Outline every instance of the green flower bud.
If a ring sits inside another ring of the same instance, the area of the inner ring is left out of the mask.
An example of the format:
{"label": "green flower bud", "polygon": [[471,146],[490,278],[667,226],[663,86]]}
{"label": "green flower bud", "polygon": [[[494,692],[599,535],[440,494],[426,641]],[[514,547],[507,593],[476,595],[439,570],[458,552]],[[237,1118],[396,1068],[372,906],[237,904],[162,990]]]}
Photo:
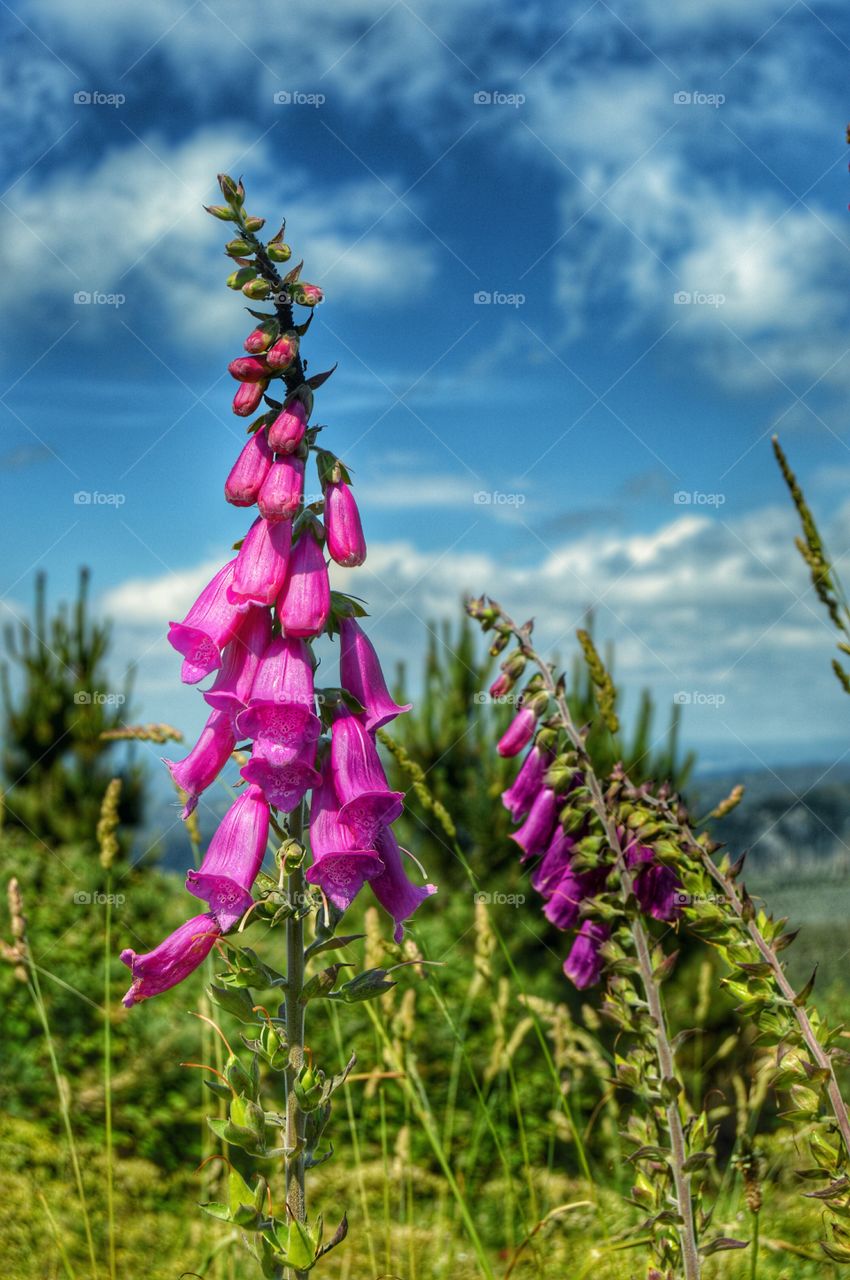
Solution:
{"label": "green flower bud", "polygon": [[225,248],[225,252],[231,256],[236,257],[241,257],[255,253],[255,247],[247,240],[238,238],[229,242]]}
{"label": "green flower bud", "polygon": [[271,292],[271,287],[267,281],[259,278],[255,278],[242,285],[242,291],[245,296],[254,300],[266,300]]}
{"label": "green flower bud", "polygon": [[234,290],[241,290],[245,284],[256,279],[257,275],[255,268],[247,266],[234,271],[226,280],[227,287]]}
{"label": "green flower bud", "polygon": [[214,206],[203,206],[206,211],[219,220],[233,222],[237,221],[237,216],[232,210],[226,207],[212,205]]}
{"label": "green flower bud", "polygon": [[292,257],[292,251],[290,245],[283,243],[278,244],[270,243],[267,247],[267,254],[271,261],[282,263],[286,262]]}
{"label": "green flower bud", "polygon": [[260,230],[265,224],[266,219],[257,217],[246,217],[244,221],[244,225],[247,232],[254,233]]}
{"label": "green flower bud", "polygon": [[228,174],[218,174],[218,181],[222,194],[228,203],[237,207],[241,206],[244,200],[244,187],[240,179],[238,186]]}

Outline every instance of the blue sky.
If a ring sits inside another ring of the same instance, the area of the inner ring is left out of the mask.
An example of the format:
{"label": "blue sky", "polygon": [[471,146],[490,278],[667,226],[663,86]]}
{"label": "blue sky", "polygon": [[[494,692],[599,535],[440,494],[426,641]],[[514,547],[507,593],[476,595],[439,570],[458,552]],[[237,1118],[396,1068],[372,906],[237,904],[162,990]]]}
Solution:
{"label": "blue sky", "polygon": [[[564,653],[585,607],[596,606],[599,633],[617,644],[619,675],[630,689],[649,683],[662,703],[687,693],[686,736],[712,765],[839,758],[847,740],[848,712],[829,669],[832,642],[793,550],[794,523],[770,454],[769,434],[779,430],[839,559],[850,547],[847,405],[850,377],[846,118],[850,20],[839,2],[696,0],[524,5],[348,0],[323,9],[297,2],[278,15],[230,3],[116,5],[110,0],[19,0],[3,9],[2,336],[0,594],[7,615],[27,605],[36,568],[47,568],[55,594],[71,591],[78,564],[91,564],[100,607],[116,616],[117,665],[138,657],[141,712],[197,728],[200,698],[177,684],[177,663],[161,636],[247,525],[220,493],[244,427],[228,410],[233,385],[225,370],[248,328],[239,297],[224,289],[226,229],[202,213],[220,168],[245,174],[251,211],[287,219],[287,237],[327,296],[305,344],[314,370],[340,365],[318,398],[317,417],[353,470],[371,548],[368,564],[348,585],[372,602],[376,638],[390,662],[421,653],[427,621],[450,614],[462,590],[492,591],[518,614],[537,613],[545,641]],[[75,504],[78,493],[118,495],[118,501]]]}

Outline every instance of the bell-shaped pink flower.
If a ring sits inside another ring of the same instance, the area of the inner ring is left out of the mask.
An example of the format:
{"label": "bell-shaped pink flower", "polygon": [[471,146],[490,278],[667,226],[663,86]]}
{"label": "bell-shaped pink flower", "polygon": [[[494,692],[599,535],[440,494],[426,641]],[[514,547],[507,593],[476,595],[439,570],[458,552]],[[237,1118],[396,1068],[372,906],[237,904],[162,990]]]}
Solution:
{"label": "bell-shaped pink flower", "polygon": [[417,885],[410,881],[405,872],[398,843],[391,828],[386,827],[378,834],[376,848],[385,869],[369,881],[371,890],[381,905],[394,921],[394,940],[399,943],[403,936],[403,922],[407,920],[424,900],[437,892],[437,887],[431,883]]}
{"label": "bell-shaped pink flower", "polygon": [[576,937],[570,952],[563,964],[564,973],[571,979],[577,989],[582,990],[595,984],[601,975],[604,964],[599,950],[610,935],[610,931],[606,926],[591,920],[585,920]]}
{"label": "bell-shaped pink flower", "polygon": [[294,456],[286,456],[275,461],[265,477],[258,496],[258,504],[261,515],[269,521],[291,520],[299,509],[303,495],[305,462],[302,458]]}
{"label": "bell-shaped pink flower", "polygon": [[128,1008],[178,984],[196,970],[208,955],[222,931],[212,914],[206,913],[188,920],[180,926],[151,952],[141,955],[129,948],[121,952],[120,960],[131,969],[132,985],[123,998],[123,1004]]}
{"label": "bell-shaped pink flower", "polygon": [[552,755],[535,746],[526,757],[512,786],[502,793],[502,801],[514,822],[519,822],[531,807],[543,785],[546,772],[553,759]]}
{"label": "bell-shaped pink flower", "polygon": [[372,847],[381,829],[395,821],[403,811],[403,793],[391,792],[373,739],[356,717],[347,710],[342,710],[333,723],[331,743],[331,768],[335,791],[340,803],[340,819],[352,829],[360,848]]}
{"label": "bell-shaped pink flower", "polygon": [[531,886],[544,897],[548,899],[570,866],[570,855],[575,843],[574,838],[565,834],[562,827],[558,824],[540,863],[531,874]]}
{"label": "bell-shaped pink flower", "polygon": [[173,780],[188,795],[182,816],[185,821],[197,806],[199,797],[214,781],[226,764],[235,747],[236,741],[231,716],[227,710],[214,710],[210,715],[195,745],[187,756],[180,762],[164,760]]}
{"label": "bell-shaped pink flower", "polygon": [[346,616],[340,621],[340,678],[343,687],[355,696],[365,710],[364,722],[366,730],[373,732],[387,724],[400,714],[411,710],[411,704],[400,705],[395,703],[388,690],[377,654],[371,642],[355,618]]}
{"label": "bell-shaped pink flower", "polygon": [[269,521],[259,517],[249,529],[234,563],[233,580],[227,591],[227,599],[234,606],[243,611],[253,604],[271,606],[285,581],[291,543],[291,521]]}
{"label": "bell-shaped pink flower", "polygon": [[265,357],[246,356],[234,359],[228,366],[228,370],[233,378],[244,383],[255,383],[268,381],[269,373]]}
{"label": "bell-shaped pink flower", "polygon": [[213,685],[202,696],[211,707],[228,712],[235,727],[235,718],[247,705],[260,660],[271,642],[272,636],[271,612],[266,608],[251,605],[243,616],[244,622],[237,633],[224,650],[222,666]]}
{"label": "bell-shaped pink flower", "polygon": [[295,543],[290,558],[286,582],[277,603],[277,612],[285,636],[310,637],[319,635],[324,629],[330,614],[331,600],[328,572],[323,550],[309,528],[305,528]]}
{"label": "bell-shaped pink flower", "polygon": [[225,483],[225,497],[228,502],[236,506],[251,506],[256,502],[263,483],[272,465],[273,456],[268,444],[265,430],[261,428],[252,434],[240,453]]}
{"label": "bell-shaped pink flower", "polygon": [[243,622],[242,613],[230,599],[229,592],[234,579],[237,561],[233,560],[224,566],[203,590],[182,622],[170,622],[168,637],[169,642],[184,658],[181,674],[184,683],[197,683],[221,664],[223,648],[233,637]]}
{"label": "bell-shaped pink flower", "polygon": [[517,843],[522,852],[522,862],[544,853],[552,838],[558,814],[559,798],[551,788],[543,787],[538,793],[522,826],[509,837]]}
{"label": "bell-shaped pink flower", "polygon": [[305,406],[300,399],[295,399],[275,418],[269,429],[269,444],[276,454],[289,454],[295,451],[301,443],[306,432],[307,414]]}
{"label": "bell-shaped pink flower", "polygon": [[233,400],[232,408],[234,413],[239,416],[246,417],[254,413],[261,403],[268,384],[267,380],[260,382],[244,382],[240,383]]}
{"label": "bell-shaped pink flower", "polygon": [[230,807],[216,830],[199,869],[187,872],[186,889],[195,896],[207,902],[220,928],[225,932],[234,926],[252,904],[251,888],[262,865],[268,842],[269,820],[269,806],[259,786],[251,785]]}
{"label": "bell-shaped pink flower", "polygon": [[305,741],[297,755],[283,751],[268,739],[258,739],[253,746],[251,758],[240,771],[243,778],[259,787],[270,804],[283,812],[292,812],[304,797],[307,791],[319,785],[321,778],[314,766],[317,744],[315,739]]}
{"label": "bell-shaped pink flower", "polygon": [[257,355],[267,351],[272,344],[273,338],[273,331],[262,326],[257,326],[248,336],[245,340],[243,345],[245,350],[252,354]]}
{"label": "bell-shaped pink flower", "polygon": [[511,757],[520,753],[529,743],[534,733],[536,724],[536,718],[532,708],[524,707],[517,712],[497,746],[498,753],[504,757]]}
{"label": "bell-shaped pink flower", "polygon": [[238,733],[274,748],[273,757],[279,761],[296,758],[306,743],[315,742],[322,729],[316,714],[312,662],[305,642],[299,638],[279,636],[273,640],[260,659],[246,709],[237,716]]}
{"label": "bell-shaped pink flower", "polygon": [[278,371],[288,368],[294,360],[298,351],[298,339],[296,334],[284,334],[269,348],[266,359],[269,368]]}
{"label": "bell-shaped pink flower", "polygon": [[328,552],[334,561],[344,567],[353,567],[362,565],[366,558],[367,551],[358,509],[353,495],[348,485],[342,480],[326,484],[324,495],[324,515]]}
{"label": "bell-shaped pink flower", "polygon": [[306,873],[307,881],[320,887],[326,896],[341,912],[349,907],[364,883],[382,873],[384,865],[376,850],[360,842],[347,823],[341,820],[339,805],[330,770],[326,766],[321,785],[314,790],[311,805],[310,828],[310,845],[313,861]]}

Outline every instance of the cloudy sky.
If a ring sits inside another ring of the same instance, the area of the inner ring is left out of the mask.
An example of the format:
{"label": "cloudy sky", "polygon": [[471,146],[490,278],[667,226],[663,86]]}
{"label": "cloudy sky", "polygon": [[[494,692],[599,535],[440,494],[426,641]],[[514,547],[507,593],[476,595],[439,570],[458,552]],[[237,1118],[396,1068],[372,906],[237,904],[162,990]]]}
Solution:
{"label": "cloudy sky", "polygon": [[233,387],[225,369],[248,329],[240,298],[224,288],[226,228],[203,213],[219,169],[244,174],[252,211],[287,220],[287,237],[326,296],[306,343],[313,370],[340,365],[318,398],[331,443],[352,467],[371,549],[368,564],[348,585],[371,601],[375,634],[389,661],[418,656],[430,621],[453,613],[463,590],[490,591],[518,614],[536,613],[547,644],[564,653],[585,608],[595,607],[599,635],[616,643],[618,676],[631,690],[649,683],[662,703],[686,694],[685,734],[710,766],[838,759],[849,748],[850,700],[842,701],[829,668],[833,642],[793,549],[794,522],[768,446],[778,430],[840,561],[850,548],[848,405],[850,398],[846,102],[850,18],[840,0],[621,0],[514,6],[481,0],[343,0],[321,7],[300,0],[276,11],[219,0],[118,5],[111,0],[16,0],[3,6],[2,334],[0,593],[7,616],[28,605],[37,568],[47,568],[55,595],[70,593],[78,564],[91,564],[99,606],[115,615],[118,663],[138,658],[141,712],[196,728],[199,694],[179,688],[177,661],[160,637],[246,529],[245,515],[224,505],[220,488],[244,433],[228,407]]}

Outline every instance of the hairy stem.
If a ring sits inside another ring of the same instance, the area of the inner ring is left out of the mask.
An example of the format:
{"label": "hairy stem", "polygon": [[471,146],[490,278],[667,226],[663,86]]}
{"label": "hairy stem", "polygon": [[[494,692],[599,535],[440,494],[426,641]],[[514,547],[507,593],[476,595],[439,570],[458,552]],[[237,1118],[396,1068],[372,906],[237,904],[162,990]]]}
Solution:
{"label": "hairy stem", "polygon": [[[294,912],[286,921],[285,931],[287,964],[286,975],[285,1017],[289,1056],[286,1073],[285,1176],[285,1189],[287,1209],[292,1218],[302,1222],[306,1220],[304,1146],[305,1117],[296,1096],[294,1085],[304,1063],[305,1008],[302,999],[305,970],[304,945],[304,918],[301,912],[305,889],[304,868],[300,865],[287,873],[286,884],[288,897]],[[304,811],[302,802],[292,814],[289,825],[292,838],[300,840],[303,832]],[[292,1270],[293,1280],[301,1280],[306,1273]]]}

